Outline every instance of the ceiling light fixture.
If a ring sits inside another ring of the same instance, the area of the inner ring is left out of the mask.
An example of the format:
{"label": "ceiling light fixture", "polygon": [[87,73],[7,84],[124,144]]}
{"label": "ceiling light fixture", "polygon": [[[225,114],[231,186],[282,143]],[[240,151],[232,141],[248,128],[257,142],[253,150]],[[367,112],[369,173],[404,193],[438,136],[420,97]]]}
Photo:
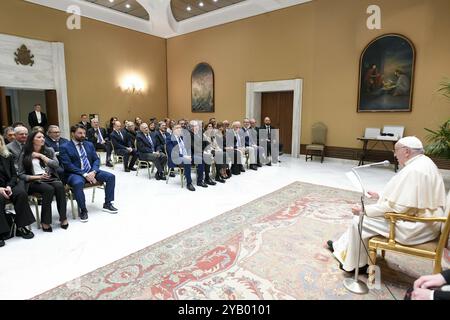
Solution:
{"label": "ceiling light fixture", "polygon": [[189,11],[191,11],[192,10],[190,6],[188,6],[186,10]]}
{"label": "ceiling light fixture", "polygon": [[129,4],[127,4],[125,5],[128,10],[131,6],[130,4]]}
{"label": "ceiling light fixture", "polygon": [[203,1],[202,3],[201,1],[199,4],[200,7],[203,7],[204,5]]}

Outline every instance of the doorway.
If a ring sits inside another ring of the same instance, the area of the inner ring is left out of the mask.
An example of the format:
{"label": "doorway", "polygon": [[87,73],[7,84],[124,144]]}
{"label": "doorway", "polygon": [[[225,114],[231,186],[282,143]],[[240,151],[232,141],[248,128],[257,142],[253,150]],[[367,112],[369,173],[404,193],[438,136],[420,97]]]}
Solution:
{"label": "doorway", "polygon": [[22,122],[31,129],[28,122],[28,114],[34,110],[34,105],[40,104],[42,112],[46,114],[48,119],[49,124],[59,125],[59,120],[57,98],[56,90],[37,90],[10,88],[6,88],[0,87],[0,118],[2,127],[10,126],[14,123],[18,122]]}
{"label": "doorway", "polygon": [[283,152],[290,155],[292,151],[292,129],[294,91],[285,91],[283,92],[266,92],[262,93],[261,102],[261,125],[263,125],[265,116],[271,118],[271,125],[277,129],[279,129],[279,141],[283,146]]}
{"label": "doorway", "polygon": [[[298,158],[300,155],[301,131],[302,104],[303,88],[303,79],[292,79],[290,80],[283,80],[259,82],[247,82],[246,87],[246,117],[256,119],[258,127],[261,123],[262,99],[262,94],[266,92],[293,92],[292,109],[292,120],[291,124],[292,128],[290,150],[291,156]],[[284,147],[284,151],[289,150]]]}

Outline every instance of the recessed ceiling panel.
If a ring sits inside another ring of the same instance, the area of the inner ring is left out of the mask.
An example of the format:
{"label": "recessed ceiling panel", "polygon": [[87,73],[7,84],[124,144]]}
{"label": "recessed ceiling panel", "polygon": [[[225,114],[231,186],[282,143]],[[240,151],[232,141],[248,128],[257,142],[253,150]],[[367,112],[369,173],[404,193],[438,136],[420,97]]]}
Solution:
{"label": "recessed ceiling panel", "polygon": [[247,0],[171,0],[171,8],[174,18],[178,21],[186,20],[190,18],[210,12],[242,2]]}
{"label": "recessed ceiling panel", "polygon": [[149,20],[149,15],[147,11],[135,0],[83,0],[85,1],[105,7],[139,18],[146,20]]}

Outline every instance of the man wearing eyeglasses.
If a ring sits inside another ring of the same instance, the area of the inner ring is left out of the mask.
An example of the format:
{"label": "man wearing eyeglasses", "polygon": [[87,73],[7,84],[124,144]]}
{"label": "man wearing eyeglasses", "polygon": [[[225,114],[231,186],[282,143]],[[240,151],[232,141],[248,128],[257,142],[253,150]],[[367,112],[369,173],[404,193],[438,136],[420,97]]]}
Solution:
{"label": "man wearing eyeglasses", "polygon": [[[388,182],[381,196],[374,192],[369,192],[372,198],[377,199],[377,203],[365,206],[366,216],[363,222],[360,236],[358,216],[362,213],[362,209],[359,205],[352,208],[352,212],[355,216],[352,224],[344,234],[334,243],[330,239],[327,243],[329,249],[340,262],[340,268],[348,272],[353,272],[357,266],[364,272],[367,266],[368,260],[366,249],[370,238],[380,235],[389,239],[390,223],[384,216],[385,212],[390,212],[420,217],[443,217],[446,200],[445,189],[443,179],[438,169],[431,159],[424,155],[424,150],[421,141],[415,137],[406,137],[399,140],[395,146],[395,154],[402,169]],[[395,241],[401,244],[408,245],[417,245],[431,241],[439,236],[441,223],[420,223],[400,220],[396,224]],[[356,265],[358,258],[358,245],[361,238],[366,246],[361,246],[359,267]]]}
{"label": "man wearing eyeglasses", "polygon": [[59,150],[61,145],[68,142],[68,140],[62,137],[61,136],[61,132],[59,127],[55,125],[50,125],[47,131],[47,135],[45,141],[45,146],[53,148],[57,156],[59,156]]}

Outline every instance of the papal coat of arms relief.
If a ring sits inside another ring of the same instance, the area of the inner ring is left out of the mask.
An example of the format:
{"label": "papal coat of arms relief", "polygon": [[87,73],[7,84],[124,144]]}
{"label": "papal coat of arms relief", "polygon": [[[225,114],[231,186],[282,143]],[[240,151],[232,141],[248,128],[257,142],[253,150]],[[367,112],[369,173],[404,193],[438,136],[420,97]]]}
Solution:
{"label": "papal coat of arms relief", "polygon": [[19,47],[15,53],[14,52],[15,57],[15,61],[17,65],[21,64],[22,65],[28,65],[33,66],[34,62],[34,55],[32,55],[30,50],[24,45],[23,44],[20,48]]}

